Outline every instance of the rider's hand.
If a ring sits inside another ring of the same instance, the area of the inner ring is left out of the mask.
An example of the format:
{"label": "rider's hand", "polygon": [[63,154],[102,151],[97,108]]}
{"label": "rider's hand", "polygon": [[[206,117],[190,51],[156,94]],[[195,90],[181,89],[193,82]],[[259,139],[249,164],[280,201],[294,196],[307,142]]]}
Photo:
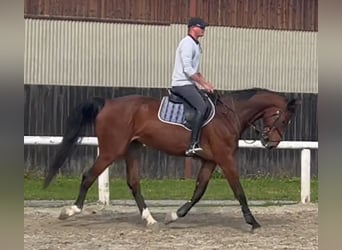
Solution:
{"label": "rider's hand", "polygon": [[214,87],[212,83],[208,82],[205,83],[205,88],[208,92],[213,93],[214,91]]}

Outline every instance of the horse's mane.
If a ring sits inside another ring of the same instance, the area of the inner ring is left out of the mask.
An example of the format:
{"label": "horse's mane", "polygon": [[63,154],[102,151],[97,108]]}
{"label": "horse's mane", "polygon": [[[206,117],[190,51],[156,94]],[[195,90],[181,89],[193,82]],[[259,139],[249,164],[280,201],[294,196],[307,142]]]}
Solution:
{"label": "horse's mane", "polygon": [[269,93],[273,92],[267,89],[261,88],[249,88],[251,89],[236,90],[231,92],[228,96],[230,95],[232,97],[237,100],[247,100],[254,96],[256,93],[261,91],[264,92],[269,92]]}
{"label": "horse's mane", "polygon": [[247,100],[251,98],[258,93],[262,92],[271,93],[277,93],[273,91],[268,89],[263,88],[259,88],[255,87],[256,88],[253,88],[238,90],[231,91],[227,94],[223,96],[212,95],[211,99],[214,100],[215,100],[216,105],[220,105],[224,103],[222,102],[229,101],[229,103],[232,99],[236,101],[243,101]]}
{"label": "horse's mane", "polygon": [[[244,89],[231,91],[227,94],[223,96],[224,95],[221,96],[218,92],[216,93],[207,93],[208,96],[213,102],[216,106],[219,106],[225,102],[230,101],[228,102],[235,101],[244,101],[248,100],[254,96],[258,93],[264,93],[277,94],[281,96],[280,94],[274,91],[268,89],[255,87],[255,88]],[[287,101],[287,99],[284,95],[285,101]]]}

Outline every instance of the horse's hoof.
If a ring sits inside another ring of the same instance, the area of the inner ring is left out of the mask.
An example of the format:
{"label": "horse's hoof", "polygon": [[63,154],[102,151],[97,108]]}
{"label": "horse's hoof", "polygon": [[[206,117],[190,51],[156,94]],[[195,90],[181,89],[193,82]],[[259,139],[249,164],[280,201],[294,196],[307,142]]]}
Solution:
{"label": "horse's hoof", "polygon": [[178,219],[178,215],[174,212],[172,212],[167,214],[166,215],[164,220],[164,224],[167,225],[177,220]]}
{"label": "horse's hoof", "polygon": [[260,224],[256,222],[256,223],[252,225],[251,232],[254,233],[256,229],[257,229],[261,228],[261,225]]}
{"label": "horse's hoof", "polygon": [[74,205],[70,207],[64,207],[61,212],[58,218],[58,219],[63,220],[64,220],[76,214],[81,213],[81,209],[80,209],[75,205]]}

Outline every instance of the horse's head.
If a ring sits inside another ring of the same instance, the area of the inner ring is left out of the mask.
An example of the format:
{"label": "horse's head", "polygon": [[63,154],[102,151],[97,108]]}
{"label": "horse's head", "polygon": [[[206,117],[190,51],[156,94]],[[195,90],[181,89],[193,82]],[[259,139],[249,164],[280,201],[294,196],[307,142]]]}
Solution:
{"label": "horse's head", "polygon": [[282,139],[284,133],[295,111],[296,107],[300,102],[298,99],[293,99],[284,103],[284,107],[277,107],[275,106],[265,109],[262,117],[263,123],[263,128],[261,134],[261,141],[264,146],[269,149],[276,147]]}

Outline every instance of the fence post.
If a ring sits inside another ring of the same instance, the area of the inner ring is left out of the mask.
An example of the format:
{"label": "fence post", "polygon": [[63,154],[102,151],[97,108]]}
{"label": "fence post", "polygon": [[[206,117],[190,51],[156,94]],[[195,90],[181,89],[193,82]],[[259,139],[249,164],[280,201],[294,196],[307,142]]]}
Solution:
{"label": "fence post", "polygon": [[311,153],[309,149],[302,149],[301,154],[301,202],[304,203],[309,203],[310,201],[310,155]]}
{"label": "fence post", "polygon": [[[99,197],[99,201],[105,205],[109,205],[110,192],[109,189],[109,168],[106,168],[103,172],[98,178],[98,187]],[[97,155],[99,155],[99,149],[97,146]]]}

